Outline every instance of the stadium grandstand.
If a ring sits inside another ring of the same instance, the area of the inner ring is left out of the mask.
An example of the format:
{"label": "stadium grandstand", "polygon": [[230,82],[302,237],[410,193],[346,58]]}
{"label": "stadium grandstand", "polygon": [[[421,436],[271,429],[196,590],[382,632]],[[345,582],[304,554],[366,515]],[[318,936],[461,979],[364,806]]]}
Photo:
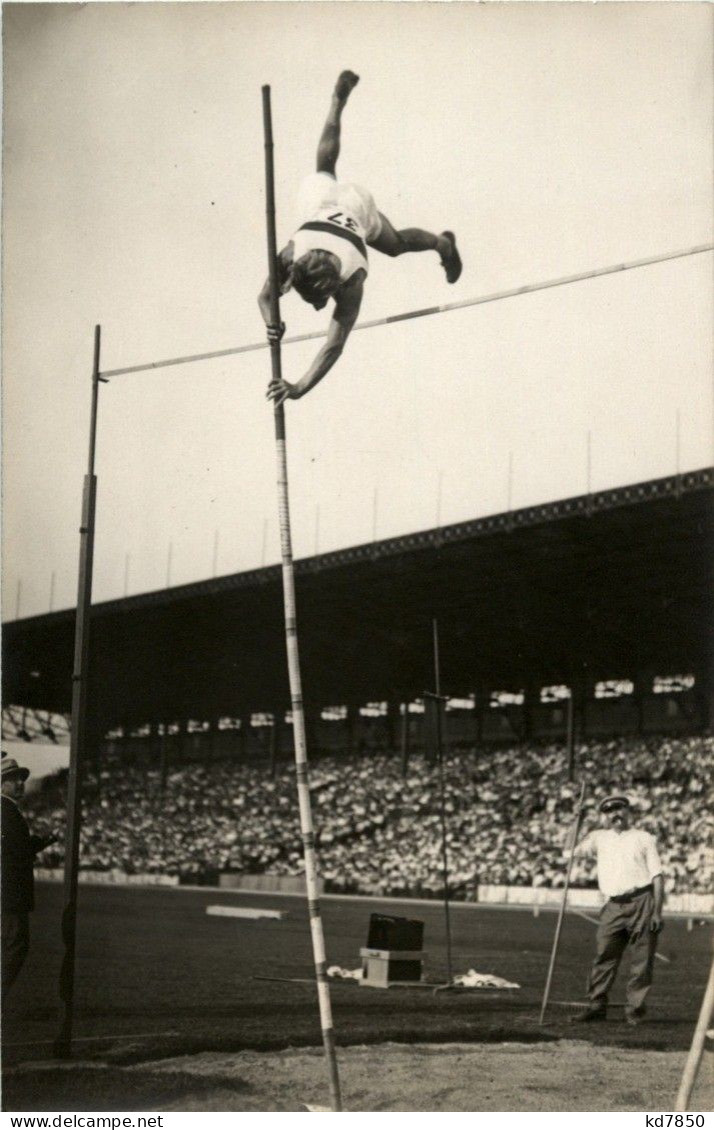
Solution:
{"label": "stadium grandstand", "polygon": [[[475,899],[482,883],[536,887],[561,885],[560,842],[575,802],[567,746],[590,783],[591,803],[611,787],[627,788],[664,845],[670,893],[702,893],[711,889],[711,810],[705,800],[712,769],[712,471],[708,469],[363,545],[297,562],[297,581],[313,792],[322,872],[328,891],[436,896],[441,891],[436,771],[428,749],[423,695],[433,684],[431,622],[440,623],[442,686],[448,694],[446,740],[447,812],[456,896]],[[299,875],[302,861],[295,811],[289,701],[285,671],[279,567],[272,567],[95,605],[92,616],[90,718],[81,865],[84,869],[171,877],[186,882],[218,881],[222,875]],[[67,610],[5,624],[3,741],[66,744],[75,612]],[[63,780],[54,776],[33,798],[35,815],[55,824],[63,817]],[[585,864],[574,878],[578,885],[593,885],[592,871]],[[62,850],[52,849],[44,861],[49,868],[62,865]]]}

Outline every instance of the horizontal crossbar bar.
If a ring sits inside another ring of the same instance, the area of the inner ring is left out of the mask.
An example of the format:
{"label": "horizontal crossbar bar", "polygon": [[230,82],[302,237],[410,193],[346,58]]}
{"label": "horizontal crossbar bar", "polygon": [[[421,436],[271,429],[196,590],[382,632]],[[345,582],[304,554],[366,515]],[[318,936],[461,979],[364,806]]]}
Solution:
{"label": "horizontal crossbar bar", "polygon": [[[361,330],[484,304],[609,275],[695,255],[714,250],[714,244],[704,244],[687,249],[596,269],[551,280],[527,285],[468,299],[357,323],[353,330]],[[235,355],[267,348],[268,340],[227,349],[152,362],[104,371],[99,376],[106,378]],[[327,337],[326,330],[284,337],[282,345]]]}

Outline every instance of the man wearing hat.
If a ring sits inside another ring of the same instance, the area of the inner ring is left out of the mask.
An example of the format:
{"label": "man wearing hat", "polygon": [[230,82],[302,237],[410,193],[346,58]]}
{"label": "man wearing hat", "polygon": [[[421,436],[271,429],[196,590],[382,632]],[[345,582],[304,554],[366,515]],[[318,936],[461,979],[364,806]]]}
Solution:
{"label": "man wearing hat", "polygon": [[3,752],[1,773],[2,809],[1,893],[2,977],[2,997],[4,1001],[26,958],[29,948],[29,913],[34,907],[34,883],[33,866],[36,855],[56,840],[55,836],[43,837],[31,834],[27,823],[19,808],[29,771]]}
{"label": "man wearing hat", "polygon": [[599,806],[603,826],[588,833],[575,849],[575,856],[596,856],[598,885],[607,900],[601,910],[597,932],[596,953],[588,983],[589,1007],[574,1020],[587,1022],[605,1020],[607,1012],[608,995],[625,951],[629,945],[631,954],[629,978],[626,989],[626,1022],[635,1027],[645,1014],[645,1001],[650,989],[658,934],[662,928],[662,910],[664,891],[662,869],[654,837],[643,830],[630,826],[630,802],[626,796],[617,794],[606,797]]}

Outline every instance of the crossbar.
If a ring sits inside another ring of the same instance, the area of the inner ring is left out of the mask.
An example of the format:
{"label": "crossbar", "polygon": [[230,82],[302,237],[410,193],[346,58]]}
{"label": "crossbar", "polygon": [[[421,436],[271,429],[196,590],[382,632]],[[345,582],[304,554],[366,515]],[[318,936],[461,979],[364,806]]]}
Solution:
{"label": "crossbar", "polygon": [[[362,330],[403,321],[485,304],[553,288],[688,257],[714,250],[714,244],[702,244],[691,248],[600,268],[555,279],[526,285],[473,298],[430,307],[357,323],[352,330]],[[144,363],[133,366],[103,371],[100,376],[105,379],[112,377],[241,354],[267,348],[269,342],[261,341],[227,349]],[[281,344],[286,345],[326,337],[328,331],[317,331],[309,333],[284,337]]]}

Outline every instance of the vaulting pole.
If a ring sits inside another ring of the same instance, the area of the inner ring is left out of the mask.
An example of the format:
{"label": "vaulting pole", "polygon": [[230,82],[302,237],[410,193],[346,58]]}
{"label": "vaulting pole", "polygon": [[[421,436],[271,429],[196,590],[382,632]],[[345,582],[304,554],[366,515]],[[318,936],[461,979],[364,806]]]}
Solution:
{"label": "vaulting pole", "polygon": [[714,1007],[714,959],[710,969],[708,984],[704,996],[697,1024],[679,1088],[674,1109],[677,1112],[686,1112],[689,1108],[689,1102],[696,1079],[705,1043],[707,1031],[711,1023]]}
{"label": "vaulting pole", "polygon": [[552,980],[567,902],[568,891],[577,840],[582,819],[585,789],[585,780],[582,781],[573,833],[573,839],[570,851],[562,899],[555,932],[539,1021],[542,1026],[549,998]]}
{"label": "vaulting pole", "polygon": [[[326,972],[326,959],[322,921],[318,894],[317,867],[308,778],[305,723],[298,646],[294,574],[291,543],[285,421],[283,404],[274,408],[277,461],[278,504],[281,546],[286,641],[292,706],[293,731],[301,831],[304,851],[306,886],[323,1042],[328,1066],[333,1111],[342,1110],[329,989]],[[266,211],[271,312],[271,323],[278,325],[280,320],[275,221],[273,150],[270,86],[262,87],[265,148]],[[281,354],[279,341],[270,344],[273,379],[281,379]]]}
{"label": "vaulting pole", "polygon": [[63,1007],[61,1025],[54,1047],[55,1056],[68,1057],[71,1051],[74,1006],[75,956],[82,774],[86,758],[88,661],[89,657],[89,624],[91,600],[97,479],[94,473],[98,403],[101,326],[95,326],[88,466],[84,481],[80,541],[78,590],[75,630],[75,643],[72,681],[72,702],[63,895],[62,936],[65,949],[60,973],[59,992]]}

